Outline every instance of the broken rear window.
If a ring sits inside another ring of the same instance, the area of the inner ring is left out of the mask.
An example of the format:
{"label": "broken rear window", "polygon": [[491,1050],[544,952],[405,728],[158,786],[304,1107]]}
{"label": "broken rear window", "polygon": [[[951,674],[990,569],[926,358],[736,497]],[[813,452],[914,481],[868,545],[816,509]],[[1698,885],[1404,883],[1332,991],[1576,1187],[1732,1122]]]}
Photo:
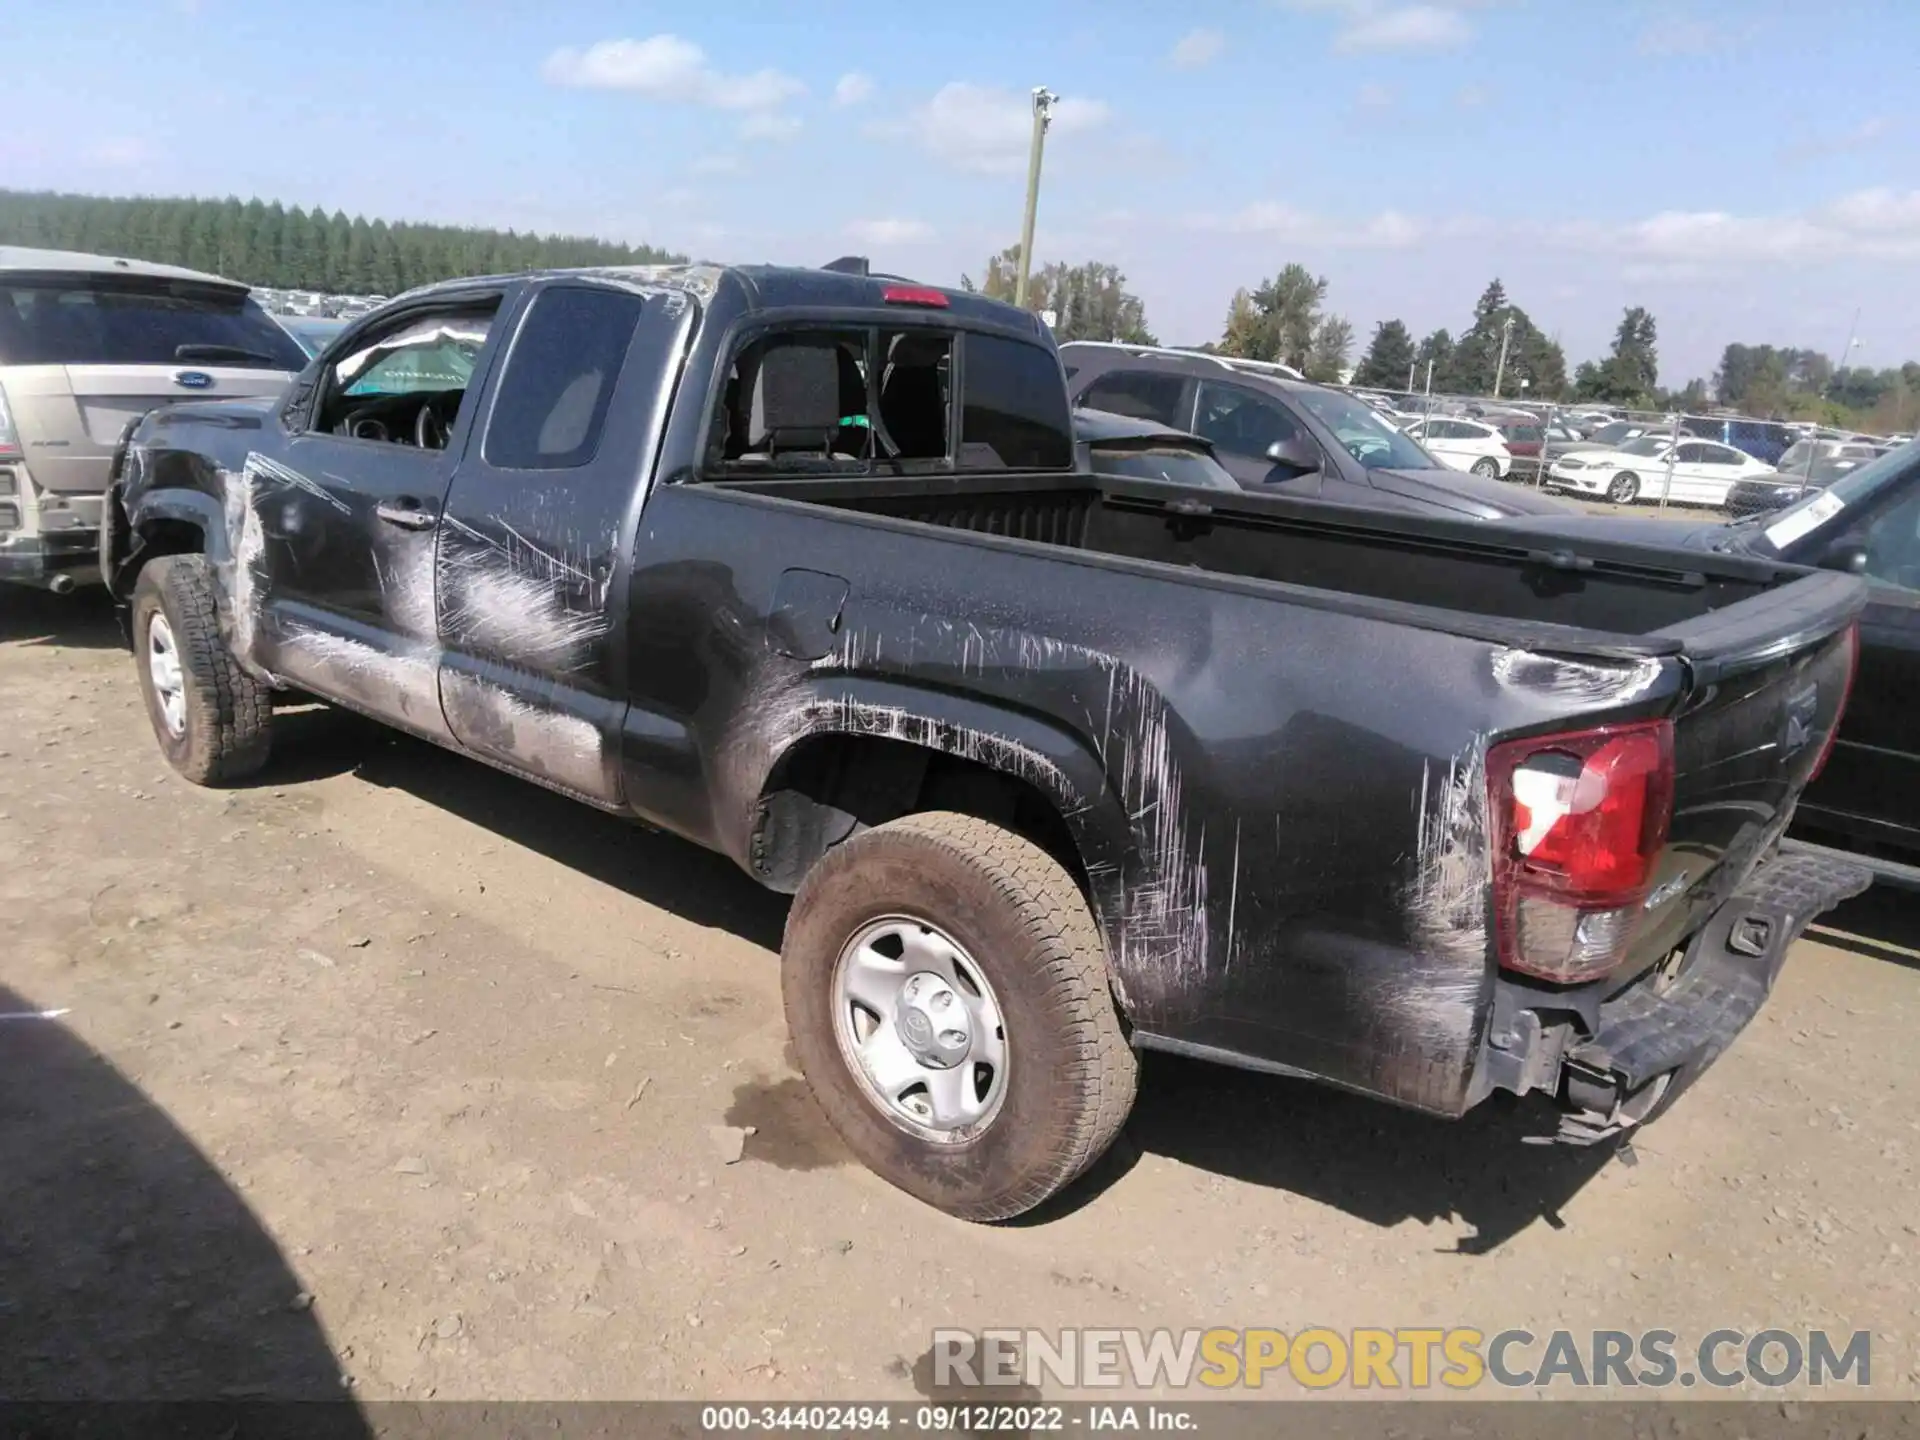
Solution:
{"label": "broken rear window", "polygon": [[[1074,446],[1062,372],[1055,353],[1037,345],[990,335],[913,326],[782,330],[751,341],[739,352],[717,404],[707,464],[729,470],[792,469],[846,473],[912,473],[929,470],[1072,469]],[[958,444],[953,432],[956,375],[963,375]]]}

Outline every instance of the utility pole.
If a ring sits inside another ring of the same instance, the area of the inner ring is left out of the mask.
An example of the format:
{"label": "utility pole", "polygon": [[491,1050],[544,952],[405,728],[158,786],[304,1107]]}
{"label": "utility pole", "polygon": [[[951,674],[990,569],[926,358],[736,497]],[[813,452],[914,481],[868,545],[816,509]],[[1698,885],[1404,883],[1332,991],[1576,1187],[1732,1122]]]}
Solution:
{"label": "utility pole", "polygon": [[1500,396],[1511,333],[1514,323],[1514,318],[1510,312],[1503,321],[1501,346],[1498,359],[1492,397],[1497,400]]}
{"label": "utility pole", "polygon": [[1850,327],[1846,344],[1842,350],[1835,371],[1836,376],[1842,370],[1848,368],[1852,350],[1858,346],[1857,331],[1862,310],[1857,308]]}
{"label": "utility pole", "polygon": [[1031,260],[1045,135],[1050,123],[1053,107],[1060,97],[1044,87],[1035,87],[1032,93],[1032,129],[1026,198],[1020,249],[1017,265],[1014,303],[1023,309],[1027,303]]}

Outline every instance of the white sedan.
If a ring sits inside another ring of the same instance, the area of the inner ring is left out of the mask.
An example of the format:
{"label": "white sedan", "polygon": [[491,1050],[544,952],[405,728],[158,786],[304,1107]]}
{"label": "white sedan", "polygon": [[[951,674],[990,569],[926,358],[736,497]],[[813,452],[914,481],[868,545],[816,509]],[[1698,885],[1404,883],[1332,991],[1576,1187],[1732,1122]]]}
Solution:
{"label": "white sedan", "polygon": [[[1579,452],[1562,457],[1549,467],[1546,487],[1602,495],[1615,504],[1628,504],[1640,499],[1666,499],[1678,503],[1722,507],[1734,485],[1747,478],[1774,473],[1770,465],[1727,445],[1683,438],[1676,446],[1669,436],[1649,434],[1629,441],[1615,449]],[[1671,463],[1671,490],[1667,488]]]}
{"label": "white sedan", "polygon": [[1451,417],[1434,417],[1406,427],[1404,432],[1449,467],[1489,477],[1505,477],[1511,469],[1512,455],[1501,432],[1491,426],[1476,421]]}

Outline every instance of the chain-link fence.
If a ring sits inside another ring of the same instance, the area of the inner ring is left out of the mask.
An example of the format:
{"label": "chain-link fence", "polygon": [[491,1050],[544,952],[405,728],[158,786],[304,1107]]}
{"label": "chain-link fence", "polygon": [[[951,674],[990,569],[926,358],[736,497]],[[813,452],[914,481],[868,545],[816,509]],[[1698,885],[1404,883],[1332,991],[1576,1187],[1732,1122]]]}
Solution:
{"label": "chain-link fence", "polygon": [[1568,496],[1588,505],[1635,511],[1701,511],[1722,518],[1762,513],[1789,505],[1890,448],[1888,441],[1737,415],[1639,411],[1613,406],[1477,396],[1350,389],[1449,466]]}

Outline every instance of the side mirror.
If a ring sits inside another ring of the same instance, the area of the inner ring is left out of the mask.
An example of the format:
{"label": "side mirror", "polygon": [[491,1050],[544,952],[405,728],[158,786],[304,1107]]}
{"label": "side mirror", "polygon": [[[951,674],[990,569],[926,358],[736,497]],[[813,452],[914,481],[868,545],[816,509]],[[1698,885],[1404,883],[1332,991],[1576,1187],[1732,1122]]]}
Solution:
{"label": "side mirror", "polygon": [[1866,550],[1858,544],[1847,540],[1839,540],[1832,545],[1822,554],[1817,567],[1858,575],[1864,575],[1868,558]]}
{"label": "side mirror", "polygon": [[1265,458],[1276,466],[1302,473],[1318,470],[1321,466],[1321,458],[1317,445],[1305,435],[1296,435],[1287,439],[1274,442],[1265,451]]}

